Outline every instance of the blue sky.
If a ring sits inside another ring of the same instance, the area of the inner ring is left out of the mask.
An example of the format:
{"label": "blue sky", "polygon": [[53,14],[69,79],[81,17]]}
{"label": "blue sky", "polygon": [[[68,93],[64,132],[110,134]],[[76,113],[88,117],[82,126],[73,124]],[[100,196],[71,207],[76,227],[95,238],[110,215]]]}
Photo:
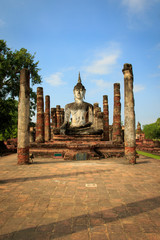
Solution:
{"label": "blue sky", "polygon": [[133,67],[134,79],[134,92],[135,102],[136,124],[139,121],[142,125],[154,122],[160,117],[160,0],[52,0],[1,0],[0,17],[0,33],[1,39],[7,40],[7,44],[13,51],[16,49],[25,48],[32,54],[36,52],[36,60],[39,60],[40,73],[43,81],[44,95],[50,95],[51,99],[51,107],[58,105],[64,106],[68,103],[74,101],[73,94],[73,87],[77,82],[79,70],[81,74],[82,82],[86,88],[86,97],[85,101],[92,103],[99,102],[100,106],[103,107],[103,95],[108,95],[109,101],[110,123],[112,125],[113,113],[113,83],[121,83],[122,122],[124,119],[124,83],[122,69],[124,63],[131,63]]}

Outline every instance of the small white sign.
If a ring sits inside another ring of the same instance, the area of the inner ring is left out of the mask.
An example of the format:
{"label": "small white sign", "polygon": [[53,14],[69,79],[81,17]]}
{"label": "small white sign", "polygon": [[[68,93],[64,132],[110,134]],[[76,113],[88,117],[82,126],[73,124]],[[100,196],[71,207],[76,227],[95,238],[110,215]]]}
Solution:
{"label": "small white sign", "polygon": [[93,188],[97,187],[97,184],[93,183],[90,183],[85,185],[87,187],[91,187],[89,188],[93,187],[91,188],[95,187]]}

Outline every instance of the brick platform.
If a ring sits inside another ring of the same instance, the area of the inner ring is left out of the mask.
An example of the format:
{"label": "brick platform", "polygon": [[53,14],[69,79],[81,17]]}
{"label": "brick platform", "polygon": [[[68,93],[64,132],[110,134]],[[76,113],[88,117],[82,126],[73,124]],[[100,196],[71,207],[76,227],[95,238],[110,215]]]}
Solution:
{"label": "brick platform", "polygon": [[160,178],[159,173],[160,165],[160,161],[144,157],[137,158],[137,164],[133,165],[126,164],[126,160],[120,159],[110,159],[83,161],[65,161],[62,159],[49,159],[38,158],[30,165],[17,165],[17,155],[15,154],[9,156],[1,157],[0,162],[1,175],[0,184],[0,239],[3,240],[160,240]]}
{"label": "brick platform", "polygon": [[101,137],[99,136],[91,136],[77,137],[79,138],[68,136],[59,135],[55,136],[54,141],[53,141],[46,143],[34,143],[30,144],[30,154],[32,154],[36,157],[50,157],[54,158],[61,157],[65,159],[63,160],[76,160],[78,155],[77,154],[85,153],[86,157],[80,160],[83,160],[98,159],[112,157],[120,157],[124,156],[124,148],[123,144],[115,143],[114,143],[110,141],[101,141],[97,139]]}

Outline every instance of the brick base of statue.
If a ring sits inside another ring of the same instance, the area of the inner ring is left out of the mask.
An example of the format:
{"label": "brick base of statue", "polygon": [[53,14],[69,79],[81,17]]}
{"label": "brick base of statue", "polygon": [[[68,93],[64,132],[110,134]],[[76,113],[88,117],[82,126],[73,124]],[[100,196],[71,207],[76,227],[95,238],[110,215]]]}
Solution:
{"label": "brick base of statue", "polygon": [[17,149],[18,159],[18,164],[29,164],[29,147],[25,147],[27,148],[19,148]]}
{"label": "brick base of statue", "polygon": [[58,158],[62,158],[65,160],[98,160],[103,158],[116,157],[123,157],[124,155],[124,145],[119,143],[114,143],[111,141],[101,141],[100,136],[92,135],[85,135],[78,138],[76,137],[78,136],[70,136],[70,137],[63,135],[58,135],[54,140],[46,143],[34,143],[30,144],[30,154],[33,153],[34,157],[45,157]]}

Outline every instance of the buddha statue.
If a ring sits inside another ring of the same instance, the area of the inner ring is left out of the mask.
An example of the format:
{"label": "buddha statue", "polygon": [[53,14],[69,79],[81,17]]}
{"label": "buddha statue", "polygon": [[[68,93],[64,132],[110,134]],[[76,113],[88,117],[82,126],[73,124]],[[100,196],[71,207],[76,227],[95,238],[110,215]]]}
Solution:
{"label": "buddha statue", "polygon": [[[94,129],[93,124],[93,105],[89,103],[82,101],[85,97],[86,90],[81,81],[80,72],[79,75],[78,82],[75,86],[73,90],[75,102],[70,103],[65,106],[65,119],[63,124],[60,129],[60,134],[72,135],[87,134],[102,134],[103,130],[98,130]],[[71,118],[71,124],[70,121],[70,116]]]}

